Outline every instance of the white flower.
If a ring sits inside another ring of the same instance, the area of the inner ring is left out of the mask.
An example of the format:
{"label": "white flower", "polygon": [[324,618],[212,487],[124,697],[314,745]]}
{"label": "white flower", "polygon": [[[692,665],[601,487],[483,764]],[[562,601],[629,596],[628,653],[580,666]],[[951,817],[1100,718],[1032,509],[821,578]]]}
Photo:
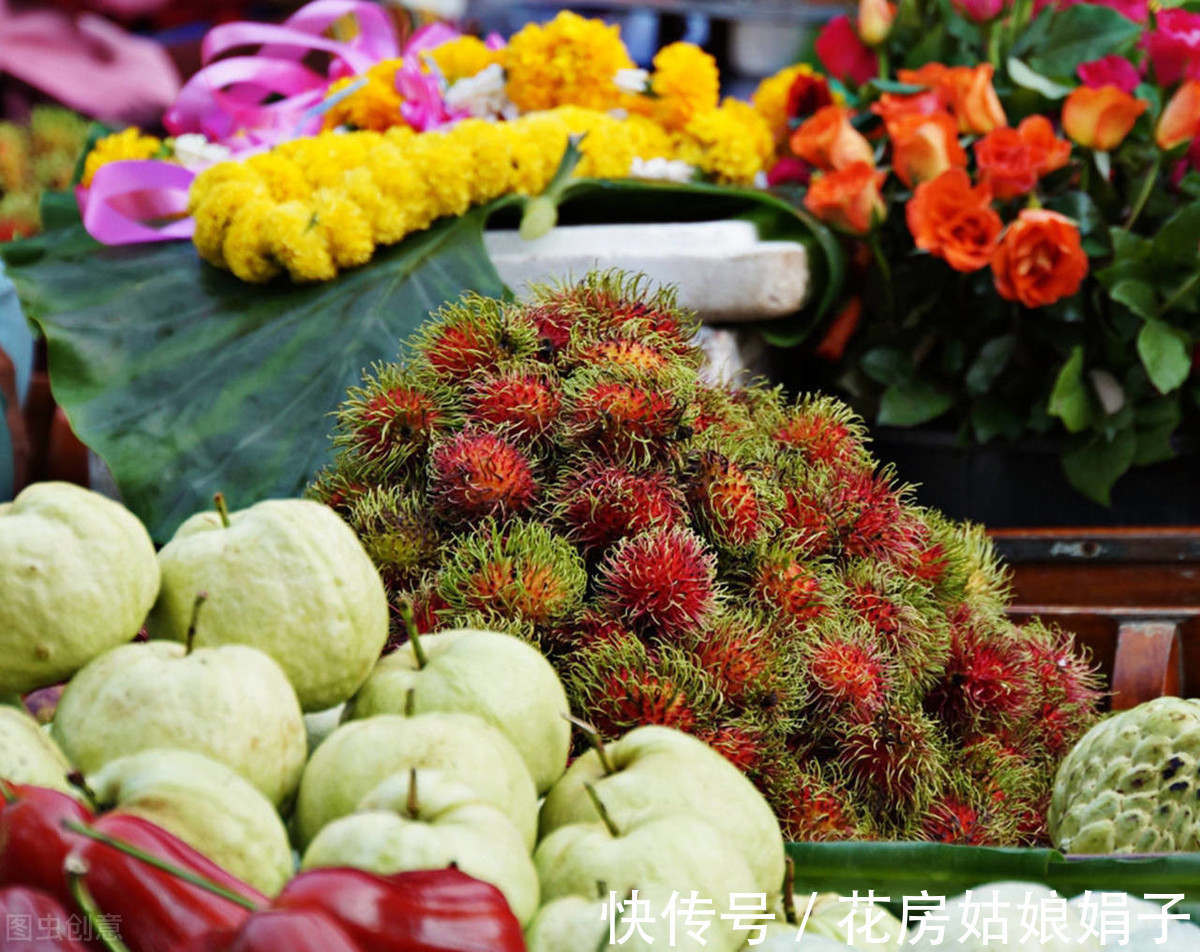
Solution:
{"label": "white flower", "polygon": [[1106,413],[1111,416],[1119,412],[1125,404],[1125,394],[1121,385],[1110,372],[1100,369],[1094,369],[1089,372],[1093,387]]}
{"label": "white flower", "polygon": [[644,93],[649,85],[650,75],[647,70],[635,68],[617,70],[614,81],[618,88],[625,92],[636,94]]}
{"label": "white flower", "polygon": [[695,168],[685,161],[660,158],[644,159],[635,157],[631,164],[630,177],[638,179],[645,179],[687,183],[693,180],[695,173]]}
{"label": "white flower", "polygon": [[193,171],[200,171],[213,165],[229,160],[233,152],[226,146],[209,142],[204,135],[192,133],[178,136],[173,139],[174,157],[178,163]]}
{"label": "white flower", "polygon": [[450,86],[445,93],[444,100],[448,109],[454,112],[465,111],[475,118],[490,118],[504,115],[506,110],[511,104],[506,95],[506,85],[503,67],[499,64],[493,63],[474,76],[461,79]]}

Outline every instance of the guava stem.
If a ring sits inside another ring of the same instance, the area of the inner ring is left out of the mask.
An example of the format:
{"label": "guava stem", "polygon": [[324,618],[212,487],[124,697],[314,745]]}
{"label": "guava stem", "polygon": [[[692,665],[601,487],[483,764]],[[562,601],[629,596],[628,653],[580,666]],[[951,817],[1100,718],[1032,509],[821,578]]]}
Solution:
{"label": "guava stem", "polygon": [[184,654],[191,655],[194,645],[194,640],[197,632],[199,615],[201,607],[208,598],[208,593],[204,591],[200,591],[197,595],[194,601],[188,628],[186,632],[185,643],[186,650]]}
{"label": "guava stem", "polygon": [[428,663],[428,659],[423,647],[415,621],[415,617],[411,600],[405,597],[400,603],[398,611],[405,625],[411,646],[419,668],[423,669]]}
{"label": "guava stem", "polygon": [[783,903],[785,918],[789,925],[797,925],[797,920],[793,892],[794,888],[795,868],[794,861],[789,855],[785,861],[785,869]]}
{"label": "guava stem", "polygon": [[8,804],[16,803],[19,799],[10,783],[6,780],[0,778],[0,797]]}
{"label": "guava stem", "polygon": [[617,772],[608,755],[603,738],[598,729],[593,725],[568,713],[561,715],[569,722],[581,730],[590,746],[595,750],[606,775],[612,775]]}
{"label": "guava stem", "polygon": [[86,781],[84,774],[78,770],[74,770],[66,775],[67,782],[87,796],[90,802],[94,805],[100,805],[95,793]]}
{"label": "guava stem", "polygon": [[413,717],[415,714],[415,688],[410,688],[406,691],[405,700],[405,717]]}
{"label": "guava stem", "polygon": [[200,875],[154,856],[137,847],[79,823],[67,820],[62,823],[63,828],[108,846],[137,860],[167,873],[181,880],[229,901],[249,911],[254,912],[259,910],[259,906],[251,900],[236,893]]}
{"label": "guava stem", "polygon": [[419,812],[419,807],[417,781],[417,769],[413,767],[410,771],[410,782],[406,806],[407,811],[412,818],[417,819]]}
{"label": "guava stem", "polygon": [[218,492],[214,494],[214,504],[218,515],[222,524],[223,528],[229,528],[231,525],[227,503],[223,493]]}
{"label": "guava stem", "polygon": [[585,782],[583,785],[587,794],[591,800],[605,826],[614,838],[621,836],[620,828],[616,825],[605,805],[600,799],[599,795],[592,784]]}
{"label": "guava stem", "polygon": [[93,931],[108,952],[130,952],[129,948],[124,944],[112,926],[103,916],[94,898],[86,887],[83,878],[88,871],[87,864],[79,857],[71,856],[65,861],[64,868],[67,875],[69,890]]}

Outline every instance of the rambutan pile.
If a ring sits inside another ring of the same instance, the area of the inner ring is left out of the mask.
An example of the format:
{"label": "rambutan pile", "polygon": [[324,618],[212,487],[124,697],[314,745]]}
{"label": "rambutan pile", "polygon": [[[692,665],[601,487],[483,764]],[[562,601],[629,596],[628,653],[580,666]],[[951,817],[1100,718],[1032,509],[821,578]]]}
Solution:
{"label": "rambutan pile", "polygon": [[744,770],[770,798],[790,837],[800,840],[875,837],[1009,845],[1044,843],[1044,807],[1058,760],[1095,721],[1100,680],[1066,635],[1035,625],[1018,628],[1005,618],[1006,578],[981,528],[952,522],[915,504],[911,491],[866,451],[861,422],[841,403],[819,395],[792,402],[764,384],[720,388],[701,382],[694,321],[671,297],[618,274],[601,274],[574,286],[541,290],[525,305],[468,297],[435,315],[398,363],[377,367],[339,410],[336,464],[315,482],[312,494],[344,514],[380,567],[395,608],[394,646],[406,638],[401,610],[410,607],[420,629],[477,625],[511,632],[537,643],[562,673],[576,712],[610,735],[650,722],[695,733]]}

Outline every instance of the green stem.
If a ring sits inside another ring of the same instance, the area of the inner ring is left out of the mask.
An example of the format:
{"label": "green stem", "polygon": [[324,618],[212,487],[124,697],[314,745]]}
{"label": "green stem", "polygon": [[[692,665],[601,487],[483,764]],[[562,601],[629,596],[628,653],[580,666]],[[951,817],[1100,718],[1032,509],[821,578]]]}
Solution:
{"label": "green stem", "polygon": [[794,860],[789,856],[785,859],[785,871],[783,899],[785,918],[789,925],[797,925],[793,889],[794,891],[795,869]]}
{"label": "green stem", "polygon": [[405,702],[404,713],[406,717],[413,717],[415,714],[416,701],[415,694],[415,688],[409,687],[405,694]]}
{"label": "green stem", "polygon": [[419,806],[417,782],[417,768],[410,768],[410,782],[406,804],[406,810],[411,818],[417,819],[419,814]]}
{"label": "green stem", "polygon": [[209,879],[191,871],[156,857],[133,845],[111,837],[97,830],[74,821],[63,821],[63,828],[108,846],[139,861],[165,872],[181,880],[235,904],[252,912],[259,911],[259,906],[251,900],[232,891]]}
{"label": "green stem", "polygon": [[85,884],[83,878],[88,871],[87,864],[78,857],[69,855],[64,865],[70,892],[92,929],[108,952],[130,952],[117,933],[105,919],[98,905]]}
{"label": "green stem", "polygon": [[66,775],[66,780],[70,785],[84,794],[92,806],[99,806],[99,802],[94,791],[87,782],[84,774],[78,770],[73,770]]}
{"label": "green stem", "polygon": [[889,55],[887,51],[886,40],[875,48],[878,64],[878,74],[880,79],[885,80],[889,80],[890,68]]}
{"label": "green stem", "polygon": [[1166,300],[1158,312],[1160,316],[1166,315],[1173,307],[1196,287],[1200,282],[1200,266],[1194,273]]}
{"label": "green stem", "polygon": [[19,799],[9,781],[0,778],[0,797],[4,800],[6,804],[12,804],[18,802]]}
{"label": "green stem", "polygon": [[605,774],[611,776],[617,772],[608,755],[603,738],[598,729],[591,724],[569,714],[562,714],[564,718],[583,732],[588,743],[596,752]]}
{"label": "green stem", "polygon": [[986,51],[988,60],[994,68],[996,73],[1000,73],[1000,34],[999,23],[998,19],[992,19],[982,26]]}
{"label": "green stem", "polygon": [[419,668],[424,669],[429,661],[421,643],[411,600],[406,597],[400,601],[398,610],[406,629],[413,652]]}
{"label": "green stem", "polygon": [[588,796],[592,802],[599,815],[601,820],[612,837],[617,838],[621,836],[621,831],[612,818],[603,802],[601,801],[597,792],[592,784],[585,782],[583,785]]}
{"label": "green stem", "polygon": [[875,263],[879,270],[884,287],[889,320],[894,323],[895,319],[895,307],[891,268],[885,256],[876,230],[871,232],[867,240]]}
{"label": "green stem", "polygon": [[214,504],[222,525],[225,528],[229,528],[231,524],[228,507],[223,492],[218,492],[214,494]]}
{"label": "green stem", "polygon": [[200,610],[202,606],[206,601],[208,597],[208,593],[203,591],[198,593],[194,601],[191,615],[185,638],[185,654],[189,655],[193,652],[195,636],[197,632]]}
{"label": "green stem", "polygon": [[1152,192],[1161,168],[1161,155],[1157,155],[1143,181],[1137,197],[1128,217],[1123,225],[1126,230],[1131,229],[1143,210]]}

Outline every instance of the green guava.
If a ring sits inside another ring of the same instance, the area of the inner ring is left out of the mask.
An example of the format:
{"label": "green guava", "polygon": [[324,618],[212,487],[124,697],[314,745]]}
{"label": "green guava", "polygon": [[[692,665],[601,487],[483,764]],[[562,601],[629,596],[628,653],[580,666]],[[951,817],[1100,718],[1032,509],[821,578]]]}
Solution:
{"label": "green guava", "polygon": [[[253,646],[273,657],[287,674],[305,711],[320,711],[346,701],[367,678],[387,641],[389,611],[386,594],[378,573],[355,534],[330,508],[307,499],[269,500],[226,516],[223,510],[200,513],[186,520],[159,555],[163,583],[147,623],[152,638],[184,641],[196,615],[194,643],[198,648],[237,643]],[[194,605],[201,592],[207,596],[198,613]]]}
{"label": "green guava", "polygon": [[0,692],[24,693],[66,680],[93,658],[111,648],[135,638],[159,589],[159,570],[151,537],[135,516],[119,504],[99,494],[71,484],[50,482],[33,484],[11,503],[0,505],[0,671]]}
{"label": "green guava", "polygon": [[20,709],[0,704],[0,778],[13,783],[47,787],[74,794],[76,790],[65,779],[73,768],[58,746],[33,718]]}

